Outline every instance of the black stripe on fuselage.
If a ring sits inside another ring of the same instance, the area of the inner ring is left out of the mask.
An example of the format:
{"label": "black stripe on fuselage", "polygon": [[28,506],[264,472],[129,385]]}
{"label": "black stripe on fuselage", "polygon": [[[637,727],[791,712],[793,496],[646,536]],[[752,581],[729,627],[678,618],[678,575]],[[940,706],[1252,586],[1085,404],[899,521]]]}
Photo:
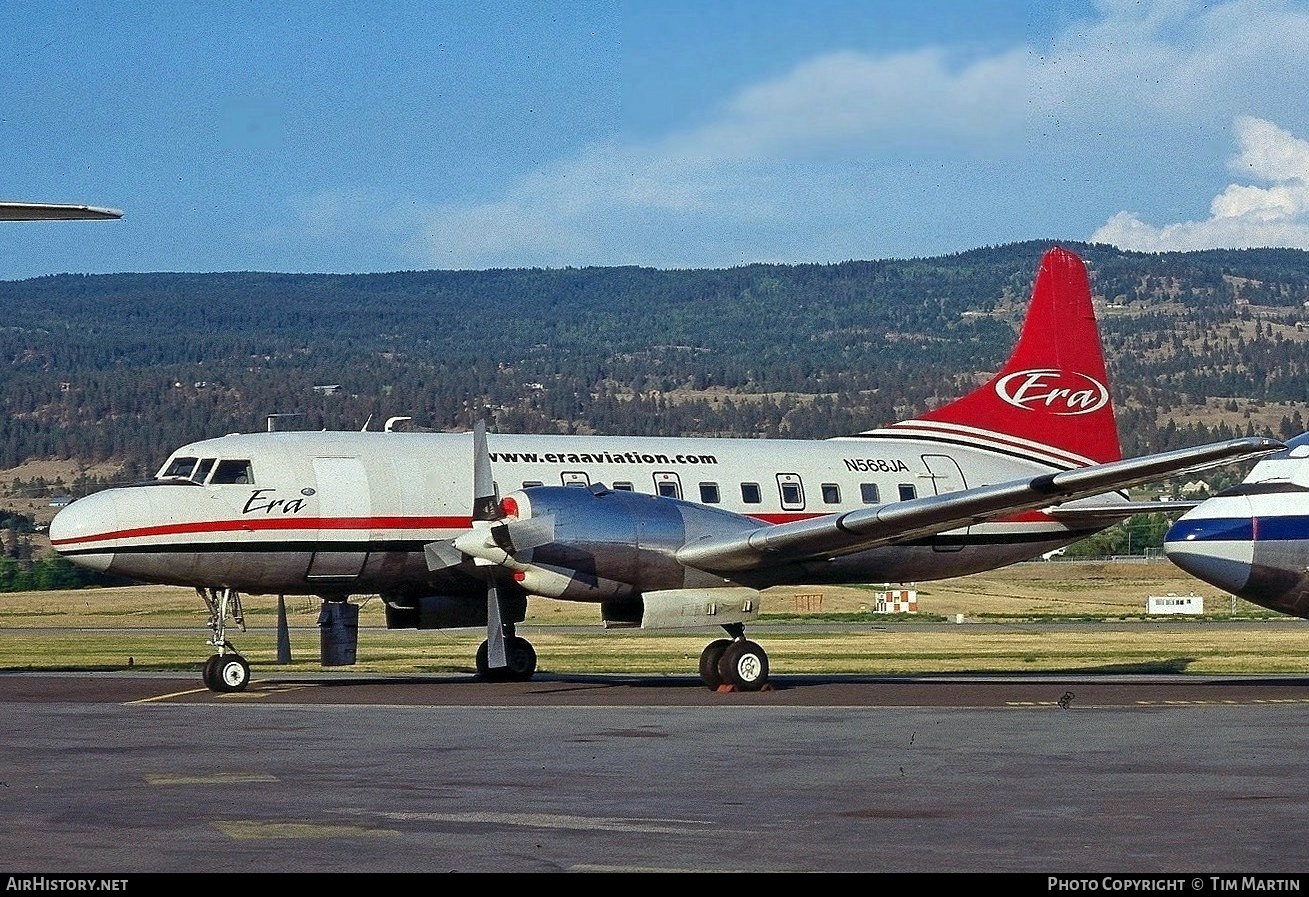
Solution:
{"label": "black stripe on fuselage", "polygon": [[1079,469],[1077,465],[1067,462],[1056,462],[1044,457],[1038,457],[1027,451],[1016,448],[1007,448],[979,442],[965,437],[952,438],[918,432],[908,433],[882,432],[878,433],[856,434],[844,438],[867,439],[887,439],[905,441],[935,443],[985,451],[997,455],[1015,458],[1032,463],[1064,470]]}
{"label": "black stripe on fuselage", "polygon": [[133,555],[148,554],[256,553],[261,554],[296,553],[422,553],[426,544],[431,543],[431,539],[418,540],[348,541],[321,542],[317,541],[291,541],[165,543],[150,545],[137,545],[66,550],[59,552],[64,556],[115,554]]}

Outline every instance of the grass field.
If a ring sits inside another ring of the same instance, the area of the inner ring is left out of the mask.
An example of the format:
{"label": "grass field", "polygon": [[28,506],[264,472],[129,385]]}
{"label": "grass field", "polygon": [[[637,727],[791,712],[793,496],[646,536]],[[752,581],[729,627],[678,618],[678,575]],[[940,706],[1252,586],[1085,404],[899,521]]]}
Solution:
{"label": "grass field", "polygon": [[[1188,577],[1164,559],[1147,562],[1032,562],[988,573],[916,585],[917,614],[874,614],[879,586],[779,588],[765,592],[760,624],[748,631],[768,651],[773,673],[912,674],[1015,671],[1151,671],[1202,674],[1249,673],[1298,673],[1309,670],[1309,631],[1304,621],[1267,612]],[[0,594],[0,670],[195,670],[209,656],[206,610],[192,589],[143,586],[126,588]],[[603,630],[595,606],[533,600],[521,632],[535,645],[541,672],[695,675],[700,651],[720,631]],[[386,631],[380,598],[362,596],[357,663],[345,670],[377,673],[472,672],[474,653],[484,634],[478,630]],[[246,632],[229,629],[228,636],[259,674],[320,671],[317,598],[286,598],[292,664],[277,665],[277,596],[246,596],[244,602]],[[1146,616],[1146,598],[1153,595],[1194,595],[1204,600],[1204,616]]]}

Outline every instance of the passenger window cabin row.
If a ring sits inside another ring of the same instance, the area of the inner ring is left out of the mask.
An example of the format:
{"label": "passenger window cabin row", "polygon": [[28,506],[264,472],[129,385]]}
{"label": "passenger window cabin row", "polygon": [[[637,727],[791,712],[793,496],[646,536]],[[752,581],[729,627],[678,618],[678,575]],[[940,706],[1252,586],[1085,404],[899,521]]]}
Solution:
{"label": "passenger window cabin row", "polygon": [[[777,474],[777,497],[784,510],[799,510],[805,507],[805,490],[798,474]],[[683,498],[680,480],[676,474],[658,474],[654,475],[655,493],[664,497]],[[720,504],[722,500],[722,488],[718,482],[701,480],[698,484],[698,502],[705,504]],[[759,482],[740,482],[740,501],[747,505],[764,504],[764,488]],[[822,483],[819,488],[822,505],[840,505],[842,501],[842,486],[835,483]],[[864,504],[879,504],[882,500],[879,485],[875,483],[859,483],[860,502]],[[561,476],[562,485],[585,487],[590,483],[585,473],[572,473]],[[917,486],[911,483],[899,483],[897,487],[898,499],[902,501],[917,498]],[[616,481],[609,485],[618,491],[637,491],[632,481]],[[521,487],[525,489],[543,485],[543,481],[523,481]]]}

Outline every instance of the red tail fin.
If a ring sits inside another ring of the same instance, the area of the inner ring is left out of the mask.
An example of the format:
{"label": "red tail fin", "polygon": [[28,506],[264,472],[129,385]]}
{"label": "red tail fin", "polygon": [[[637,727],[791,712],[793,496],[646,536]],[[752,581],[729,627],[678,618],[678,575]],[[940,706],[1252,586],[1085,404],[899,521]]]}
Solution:
{"label": "red tail fin", "polygon": [[911,429],[940,438],[965,437],[970,441],[1012,450],[1021,448],[1043,452],[1065,464],[1101,463],[1121,459],[1121,450],[1086,269],[1080,257],[1057,246],[1046,253],[1038,270],[1029,309],[1014,351],[1000,371],[985,385],[955,401],[912,420],[893,425],[890,430],[900,435]]}

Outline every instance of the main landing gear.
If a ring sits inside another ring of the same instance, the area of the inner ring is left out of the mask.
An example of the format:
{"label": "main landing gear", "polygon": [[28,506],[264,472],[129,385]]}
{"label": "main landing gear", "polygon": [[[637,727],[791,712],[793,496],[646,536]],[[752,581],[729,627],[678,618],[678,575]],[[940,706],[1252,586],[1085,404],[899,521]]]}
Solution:
{"label": "main landing gear", "polygon": [[209,657],[202,669],[202,682],[212,691],[223,693],[237,692],[245,689],[250,682],[250,668],[248,663],[225,638],[225,620],[229,614],[242,632],[246,630],[239,593],[233,588],[196,588],[197,593],[207,606],[209,613],[208,626],[211,632],[209,643],[218,652]]}
{"label": "main landing gear", "polygon": [[537,664],[537,655],[532,645],[526,639],[514,635],[514,624],[506,624],[502,627],[504,631],[505,651],[507,666],[492,668],[489,664],[490,640],[483,640],[476,653],[476,664],[478,679],[490,682],[520,682],[530,680],[534,675]]}
{"label": "main landing gear", "polygon": [[709,689],[718,691],[727,690],[747,692],[768,689],[768,656],[761,646],[745,638],[743,623],[724,624],[723,628],[731,638],[719,639],[710,643],[701,654],[699,668],[701,679]]}

